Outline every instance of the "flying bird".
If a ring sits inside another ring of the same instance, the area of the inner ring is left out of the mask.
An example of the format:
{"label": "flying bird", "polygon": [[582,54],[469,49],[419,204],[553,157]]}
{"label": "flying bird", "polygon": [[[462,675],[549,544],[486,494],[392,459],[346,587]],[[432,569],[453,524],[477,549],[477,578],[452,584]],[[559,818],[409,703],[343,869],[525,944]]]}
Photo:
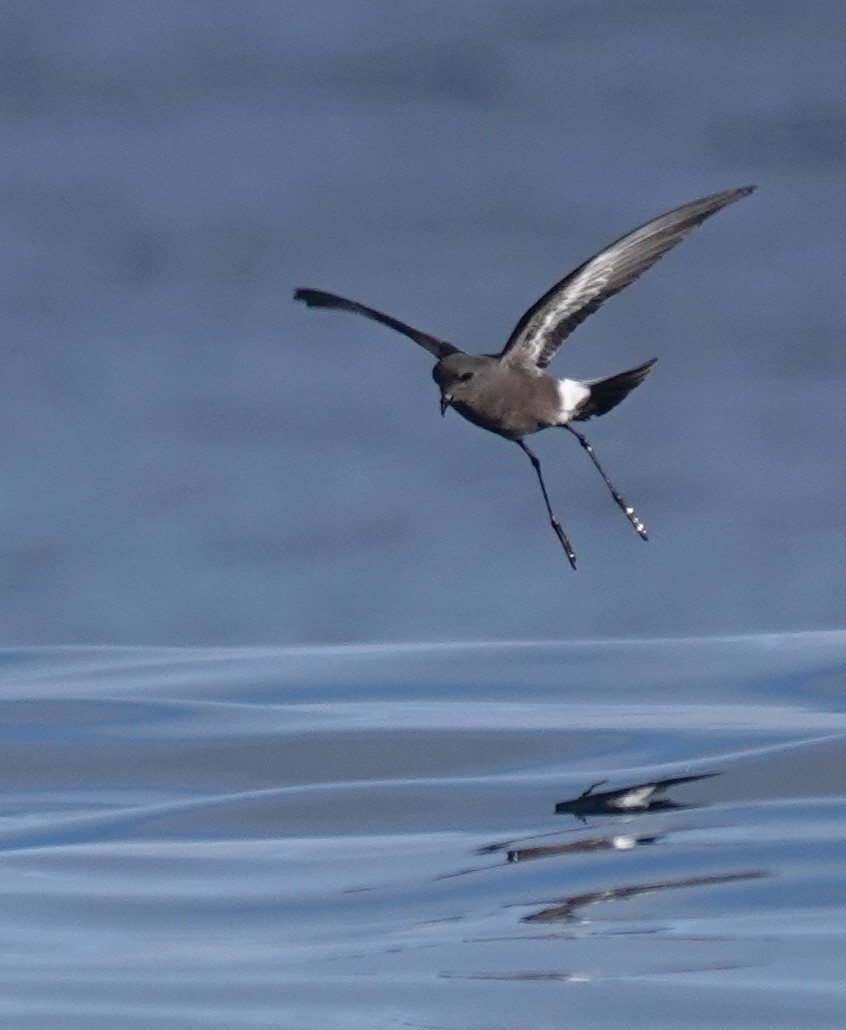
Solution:
{"label": "flying bird", "polygon": [[604,415],[622,401],[649,373],[657,358],[610,377],[593,380],[560,379],[544,371],[565,339],[609,298],[633,282],[705,220],[728,205],[752,193],[754,185],[716,193],[686,204],[643,224],[592,257],[547,291],[519,320],[502,350],[498,354],[469,355],[453,344],[420,331],[384,313],[332,293],[310,288],[297,288],[293,297],[311,307],[341,310],[362,315],[409,337],[437,359],[432,375],[440,390],[440,409],[443,416],[450,406],[471,422],[516,443],[528,456],[537,475],[549,519],[573,570],[576,566],[576,554],[551,506],[539,460],[524,438],[545,428],[562,427],[575,436],[602,477],[613,498],[641,538],[647,540],[646,527],[610,481],[587,438],[571,424]]}

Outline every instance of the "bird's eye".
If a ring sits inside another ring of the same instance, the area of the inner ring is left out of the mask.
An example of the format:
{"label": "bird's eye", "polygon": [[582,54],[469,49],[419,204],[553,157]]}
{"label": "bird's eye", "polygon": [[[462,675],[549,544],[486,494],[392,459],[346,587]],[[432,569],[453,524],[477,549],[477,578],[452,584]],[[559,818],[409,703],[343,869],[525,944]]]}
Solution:
{"label": "bird's eye", "polygon": [[462,382],[466,382],[473,378],[474,374],[472,371],[468,371],[459,375],[458,379]]}

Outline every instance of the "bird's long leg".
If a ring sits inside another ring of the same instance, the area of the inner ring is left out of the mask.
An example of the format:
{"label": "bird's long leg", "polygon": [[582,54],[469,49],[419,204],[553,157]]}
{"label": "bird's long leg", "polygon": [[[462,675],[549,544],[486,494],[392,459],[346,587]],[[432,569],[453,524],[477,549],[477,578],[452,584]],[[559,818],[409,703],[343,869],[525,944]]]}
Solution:
{"label": "bird's long leg", "polygon": [[627,503],[613,485],[596,457],[591,445],[585,436],[567,424],[563,426],[576,437],[599,472],[611,493],[614,500],[624,513],[635,530],[644,541],[648,540],[646,527],[636,515],[633,508]]}
{"label": "bird's long leg", "polygon": [[607,783],[609,779],[605,778],[592,784],[578,797],[585,798],[589,797],[596,788]]}
{"label": "bird's long leg", "polygon": [[534,453],[525,443],[522,439],[517,439],[516,442],[529,458],[536,472],[540,485],[551,524],[566,554],[572,568],[576,570],[576,555],[559,521],[552,510],[548,495],[542,475],[540,461]]}

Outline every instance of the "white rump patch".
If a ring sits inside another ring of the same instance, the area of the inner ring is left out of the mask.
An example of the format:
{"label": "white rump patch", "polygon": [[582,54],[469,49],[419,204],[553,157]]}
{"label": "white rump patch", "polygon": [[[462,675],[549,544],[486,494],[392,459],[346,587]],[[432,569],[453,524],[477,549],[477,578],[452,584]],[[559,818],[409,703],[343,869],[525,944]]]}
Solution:
{"label": "white rump patch", "polygon": [[563,424],[570,421],[584,403],[589,397],[591,392],[590,387],[580,381],[561,379],[556,382],[560,401],[559,424]]}

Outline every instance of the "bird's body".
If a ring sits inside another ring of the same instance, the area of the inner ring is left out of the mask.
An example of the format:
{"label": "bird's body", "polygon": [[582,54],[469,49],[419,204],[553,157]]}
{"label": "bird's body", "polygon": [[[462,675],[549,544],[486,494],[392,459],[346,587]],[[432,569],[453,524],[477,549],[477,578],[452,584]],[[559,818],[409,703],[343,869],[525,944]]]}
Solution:
{"label": "bird's body", "polygon": [[714,194],[672,210],[622,237],[574,270],[539,299],[518,322],[503,350],[497,355],[469,355],[452,344],[415,329],[389,315],[337,295],[314,289],[296,289],[294,297],[310,306],[360,313],[409,337],[438,359],[432,374],[441,391],[441,414],[451,407],[474,424],[514,442],[529,456],[538,478],[552,527],[575,569],[575,553],[551,507],[537,457],[524,442],[525,437],[546,428],[563,427],[576,436],[607,485],[617,503],[641,537],[647,539],[646,529],[610,482],[586,438],[570,424],[606,414],[647,376],[656,359],[604,379],[583,381],[556,378],[544,370],[565,338],[606,300],[630,284],[703,221],[727,205],[752,193],[752,186]]}
{"label": "bird's body", "polygon": [[[562,386],[569,381],[560,380],[535,368],[507,369],[493,356],[451,355],[438,362],[433,371],[433,377],[440,387],[443,400],[470,422],[510,440],[515,440],[557,424],[562,416]],[[520,403],[514,403],[519,396]]]}
{"label": "bird's body", "polygon": [[[438,362],[433,370],[433,377],[440,387],[443,407],[452,407],[472,423],[513,441],[547,428],[562,427],[574,421],[583,421],[609,410],[643,379],[654,363],[654,359],[619,376],[593,382],[557,378],[532,365],[504,366],[497,356],[449,355]],[[612,383],[620,383],[617,389],[612,388]]]}

